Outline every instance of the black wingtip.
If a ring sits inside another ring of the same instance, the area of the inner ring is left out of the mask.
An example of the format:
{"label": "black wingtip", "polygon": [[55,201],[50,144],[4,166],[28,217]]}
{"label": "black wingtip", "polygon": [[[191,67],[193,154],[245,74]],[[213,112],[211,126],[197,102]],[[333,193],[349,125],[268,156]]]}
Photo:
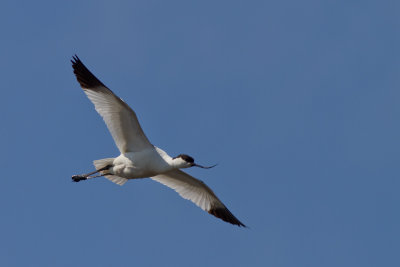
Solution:
{"label": "black wingtip", "polygon": [[82,62],[76,54],[72,57],[71,61],[74,73],[78,81],[82,88],[93,88],[102,86],[106,86],[90,72],[87,68]]}
{"label": "black wingtip", "polygon": [[219,207],[217,208],[213,208],[208,211],[209,214],[213,215],[218,218],[222,219],[224,221],[240,227],[249,228],[241,222],[225,207]]}
{"label": "black wingtip", "polygon": [[73,54],[71,61],[72,65],[74,65],[78,64],[78,62],[82,63],[81,62],[78,56],[75,54],[74,56]]}

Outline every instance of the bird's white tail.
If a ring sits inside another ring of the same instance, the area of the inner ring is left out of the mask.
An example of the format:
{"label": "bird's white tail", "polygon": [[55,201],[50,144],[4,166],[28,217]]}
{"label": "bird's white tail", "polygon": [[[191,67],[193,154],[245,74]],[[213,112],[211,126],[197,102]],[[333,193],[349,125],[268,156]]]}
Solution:
{"label": "bird's white tail", "polygon": [[108,165],[112,165],[114,160],[114,158],[104,158],[106,159],[95,160],[93,161],[94,167],[95,165],[96,170],[98,170],[107,166]]}
{"label": "bird's white tail", "polygon": [[[95,165],[96,170],[98,170],[107,166],[108,165],[112,165],[114,160],[114,158],[104,158],[106,159],[95,160],[93,161],[94,167]],[[117,176],[111,175],[104,176],[104,177],[113,182],[121,186],[126,183],[128,179]],[[107,171],[101,171],[102,174],[107,173]]]}

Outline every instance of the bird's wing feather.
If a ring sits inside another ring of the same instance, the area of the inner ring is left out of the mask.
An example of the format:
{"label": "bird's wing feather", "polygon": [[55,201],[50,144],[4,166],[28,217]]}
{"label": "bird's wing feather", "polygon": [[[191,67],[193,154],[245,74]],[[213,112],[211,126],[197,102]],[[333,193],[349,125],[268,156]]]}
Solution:
{"label": "bird's wing feather", "polygon": [[178,170],[173,170],[150,178],[164,185],[173,189],[182,197],[191,201],[202,209],[215,216],[223,220],[232,224],[245,227],[245,225],[238,220],[226,207],[218,198],[210,188],[202,181],[197,179],[182,171]]}
{"label": "bird's wing feather", "polygon": [[104,120],[117,146],[121,153],[142,151],[142,150],[153,147],[145,135],[141,127],[134,111],[122,100],[117,96],[90,72],[77,56],[76,56],[71,60],[74,73],[83,90],[94,105],[96,110]]}

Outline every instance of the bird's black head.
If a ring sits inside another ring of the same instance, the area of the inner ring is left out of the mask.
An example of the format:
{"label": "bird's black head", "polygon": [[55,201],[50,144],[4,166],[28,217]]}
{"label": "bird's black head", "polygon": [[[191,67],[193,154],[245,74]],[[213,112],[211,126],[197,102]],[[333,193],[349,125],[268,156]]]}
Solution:
{"label": "bird's black head", "polygon": [[179,158],[183,159],[185,162],[190,163],[194,163],[194,159],[190,156],[185,154],[181,154],[175,157],[174,158],[174,159]]}
{"label": "bird's black head", "polygon": [[208,167],[207,167],[194,163],[194,159],[190,156],[185,154],[181,154],[177,156],[172,159],[180,159],[184,161],[183,164],[178,164],[179,168],[185,168],[194,166],[206,169],[208,169],[213,167],[217,165],[215,165]]}

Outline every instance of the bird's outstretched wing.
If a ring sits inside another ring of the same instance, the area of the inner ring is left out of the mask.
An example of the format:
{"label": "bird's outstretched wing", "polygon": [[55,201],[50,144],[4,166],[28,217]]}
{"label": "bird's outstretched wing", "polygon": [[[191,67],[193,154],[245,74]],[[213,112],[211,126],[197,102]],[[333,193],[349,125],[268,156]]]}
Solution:
{"label": "bird's outstretched wing", "polygon": [[178,170],[173,170],[150,178],[162,184],[175,190],[182,197],[191,201],[198,206],[209,213],[229,223],[240,226],[247,227],[237,219],[226,207],[218,198],[210,188],[202,181],[197,179],[182,171]]}
{"label": "bird's outstretched wing", "polygon": [[142,151],[142,150],[153,147],[145,135],[139,123],[135,112],[122,100],[117,96],[90,72],[77,56],[73,56],[73,60],[71,60],[74,73],[83,90],[94,105],[96,110],[104,120],[117,146],[121,153]]}

